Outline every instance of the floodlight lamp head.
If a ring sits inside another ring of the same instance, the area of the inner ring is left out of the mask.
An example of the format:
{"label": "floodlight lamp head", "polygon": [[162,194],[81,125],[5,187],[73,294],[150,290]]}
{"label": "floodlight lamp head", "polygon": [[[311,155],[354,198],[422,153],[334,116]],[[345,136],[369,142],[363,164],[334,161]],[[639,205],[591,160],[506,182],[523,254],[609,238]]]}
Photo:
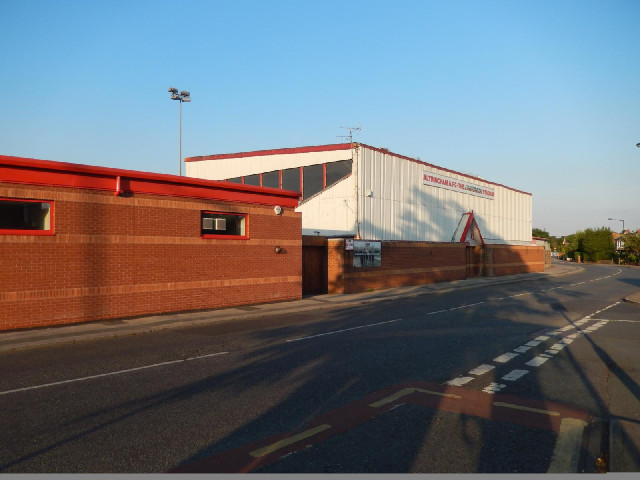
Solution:
{"label": "floodlight lamp head", "polygon": [[178,93],[178,89],[173,87],[169,87],[168,92],[173,94],[177,94]]}
{"label": "floodlight lamp head", "polygon": [[171,97],[172,100],[181,100],[181,97],[177,94],[172,94]]}
{"label": "floodlight lamp head", "polygon": [[182,90],[184,91],[182,91],[179,93],[183,96],[187,96],[186,97],[190,96],[190,92],[186,91]]}

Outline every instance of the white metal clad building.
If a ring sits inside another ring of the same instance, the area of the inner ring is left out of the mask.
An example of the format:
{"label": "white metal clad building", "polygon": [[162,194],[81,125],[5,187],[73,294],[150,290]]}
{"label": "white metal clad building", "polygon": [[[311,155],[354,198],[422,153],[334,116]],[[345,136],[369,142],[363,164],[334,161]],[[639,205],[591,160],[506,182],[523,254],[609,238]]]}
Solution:
{"label": "white metal clad building", "polygon": [[304,235],[353,237],[371,240],[394,240],[450,242],[464,213],[473,212],[485,242],[495,244],[532,245],[532,195],[528,193],[363,144],[341,144],[194,157],[185,159],[187,176],[216,180],[221,180],[302,191],[302,199],[295,211],[302,212]]}

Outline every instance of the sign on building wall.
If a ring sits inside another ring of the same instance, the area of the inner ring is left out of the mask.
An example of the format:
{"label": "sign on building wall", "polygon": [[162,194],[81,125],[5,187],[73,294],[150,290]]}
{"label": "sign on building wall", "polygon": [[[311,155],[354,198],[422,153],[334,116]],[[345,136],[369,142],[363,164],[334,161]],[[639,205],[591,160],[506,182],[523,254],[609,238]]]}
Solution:
{"label": "sign on building wall", "polygon": [[381,242],[377,241],[372,241],[354,240],[353,243],[354,260],[353,267],[377,267],[381,266]]}
{"label": "sign on building wall", "polygon": [[431,186],[459,192],[493,200],[494,198],[494,191],[492,188],[475,185],[466,181],[453,178],[425,171],[423,174],[423,184]]}

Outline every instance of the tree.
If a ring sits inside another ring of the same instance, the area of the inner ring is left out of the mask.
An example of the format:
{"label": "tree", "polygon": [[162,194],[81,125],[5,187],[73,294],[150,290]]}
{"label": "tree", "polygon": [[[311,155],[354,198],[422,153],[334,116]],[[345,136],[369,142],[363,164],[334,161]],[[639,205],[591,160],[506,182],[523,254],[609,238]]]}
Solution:
{"label": "tree", "polygon": [[546,230],[537,228],[533,228],[532,231],[532,235],[533,237],[550,239],[550,235]]}
{"label": "tree", "polygon": [[625,249],[635,256],[635,262],[640,261],[640,233],[637,232],[628,234],[622,236],[625,244]]}
{"label": "tree", "polygon": [[578,246],[578,250],[584,254],[584,259],[589,261],[608,260],[613,259],[615,252],[615,247],[610,228],[606,227],[601,227],[603,228],[595,229],[589,228],[582,232],[583,236],[579,239]]}

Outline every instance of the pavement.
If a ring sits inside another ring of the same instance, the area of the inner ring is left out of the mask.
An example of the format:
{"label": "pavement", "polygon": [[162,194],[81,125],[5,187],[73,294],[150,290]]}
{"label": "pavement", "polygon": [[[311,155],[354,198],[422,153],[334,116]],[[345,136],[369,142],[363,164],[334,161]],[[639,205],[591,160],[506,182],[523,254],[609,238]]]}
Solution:
{"label": "pavement", "polygon": [[[306,296],[299,300],[284,302],[243,306],[205,311],[155,315],[149,316],[25,330],[0,332],[0,354],[9,352],[84,342],[104,338],[123,337],[174,328],[256,319],[261,317],[322,309],[341,308],[383,301],[478,288],[485,286],[520,282],[574,274],[584,270],[581,265],[554,261],[551,267],[543,272],[494,277],[483,277],[435,284],[399,287],[353,294],[329,294]],[[609,471],[640,471],[640,461],[632,453],[640,450],[640,425],[611,419],[610,436],[611,454]],[[640,290],[623,300],[640,304]]]}

